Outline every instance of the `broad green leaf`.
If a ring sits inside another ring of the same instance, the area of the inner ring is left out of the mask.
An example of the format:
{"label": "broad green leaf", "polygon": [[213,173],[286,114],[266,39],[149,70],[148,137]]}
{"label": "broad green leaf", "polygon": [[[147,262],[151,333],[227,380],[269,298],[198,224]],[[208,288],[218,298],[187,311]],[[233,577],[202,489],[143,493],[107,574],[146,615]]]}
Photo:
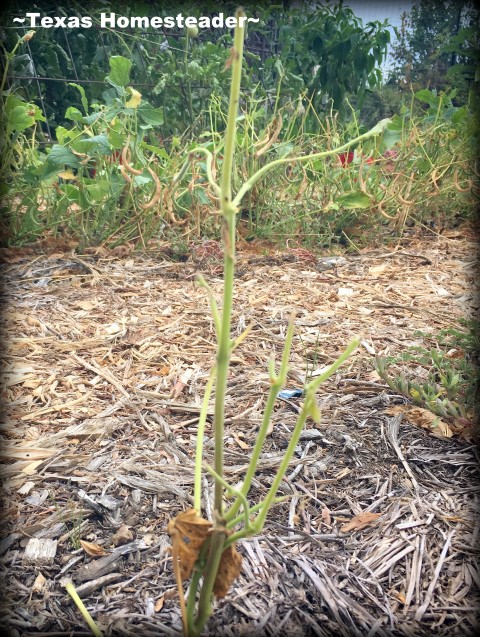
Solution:
{"label": "broad green leaf", "polygon": [[110,71],[108,78],[115,84],[122,87],[126,87],[129,83],[130,79],[130,73],[132,66],[132,61],[122,56],[113,56],[109,59]]}
{"label": "broad green leaf", "polygon": [[332,49],[332,52],[336,59],[341,62],[341,61],[346,60],[351,49],[351,44],[350,40],[345,40],[347,41],[337,43]]}
{"label": "broad green leaf", "polygon": [[404,122],[403,118],[398,115],[394,115],[391,119],[391,121],[388,125],[387,129],[393,131],[393,130],[398,131],[403,131],[404,126]]}
{"label": "broad green leaf", "polygon": [[141,146],[147,150],[162,158],[167,160],[169,159],[169,155],[165,149],[152,145],[142,142]]}
{"label": "broad green leaf", "polygon": [[58,57],[56,53],[52,48],[47,46],[44,50],[45,61],[49,69],[54,77],[61,73],[61,70],[59,64]]}
{"label": "broad green leaf", "polygon": [[81,165],[78,159],[71,150],[61,145],[55,144],[52,148],[46,163],[56,166],[63,166],[67,165],[73,168],[77,168]]}
{"label": "broad green leaf", "polygon": [[113,129],[109,130],[108,138],[109,142],[112,148],[118,150],[123,148],[125,144],[126,140],[126,134],[120,133]]}
{"label": "broad green leaf", "polygon": [[161,125],[164,123],[164,119],[163,108],[141,107],[138,110],[138,114],[143,121],[147,124],[156,125]]}
{"label": "broad green leaf", "polygon": [[338,211],[340,208],[341,207],[337,204],[333,202],[329,202],[324,209],[326,211],[333,210]]}
{"label": "broad green leaf", "polygon": [[91,200],[98,203],[104,201],[112,195],[111,189],[108,180],[101,180],[94,183],[86,186],[87,191]]}
{"label": "broad green leaf", "polygon": [[93,114],[87,116],[83,118],[83,122],[87,124],[88,125],[90,125],[94,123],[101,118],[103,114],[101,113],[91,113]]}
{"label": "broad green leaf", "polygon": [[318,159],[311,162],[310,163],[311,167],[313,171],[322,172],[325,170],[325,169],[327,158],[322,158],[324,159]]}
{"label": "broad green leaf", "polygon": [[53,178],[56,183],[57,179],[58,167],[52,163],[49,163],[47,159],[46,161],[39,166],[34,167],[33,165],[27,167],[22,177],[25,182],[29,184],[38,184],[39,181],[46,181]]}
{"label": "broad green leaf", "polygon": [[350,191],[336,198],[336,204],[340,205],[340,207],[348,209],[364,209],[368,208],[372,205],[373,201],[371,197],[365,193],[361,191]]}
{"label": "broad green leaf", "polygon": [[201,188],[196,188],[194,191],[194,195],[197,197],[201,204],[205,205],[209,205],[210,201],[210,200],[203,189]]}
{"label": "broad green leaf", "polygon": [[147,177],[142,175],[135,175],[134,178],[134,183],[139,186],[142,186],[150,183],[154,180],[151,177]]}
{"label": "broad green leaf", "polygon": [[21,132],[32,126],[35,122],[34,116],[30,114],[32,111],[27,103],[16,107],[8,113],[7,120],[7,135],[10,135],[12,132],[17,131]]}
{"label": "broad green leaf", "polygon": [[383,133],[380,144],[380,153],[384,153],[385,151],[393,148],[397,143],[401,141],[402,137],[402,130],[392,129],[391,130],[388,126]]}
{"label": "broad green leaf", "polygon": [[367,54],[366,70],[369,75],[371,73],[375,66],[375,61],[376,63],[375,56],[372,54]]}
{"label": "broad green leaf", "polygon": [[124,109],[123,101],[127,95],[126,89],[118,85],[114,84],[108,76],[104,80],[113,87],[102,92],[102,98],[107,106],[111,108],[118,106],[120,100],[118,99],[121,98],[122,100],[122,105]]}
{"label": "broad green leaf", "polygon": [[43,113],[39,107],[35,104],[32,104],[34,112],[34,115],[33,115],[36,121],[41,121],[46,122],[46,118],[44,117]]}
{"label": "broad green leaf", "polygon": [[272,148],[275,152],[278,158],[282,158],[285,157],[290,153],[291,153],[295,145],[289,142],[283,142],[281,143],[272,145]]}
{"label": "broad green leaf", "polygon": [[387,29],[383,31],[379,32],[376,37],[377,44],[381,47],[383,47],[389,43],[391,39],[390,33]]}
{"label": "broad green leaf", "polygon": [[85,112],[85,115],[88,115],[89,107],[88,102],[84,88],[82,86],[75,83],[69,83],[69,86],[71,86],[78,89],[79,92],[81,97],[81,102]]}
{"label": "broad green leaf", "polygon": [[359,49],[356,53],[356,54],[353,61],[355,70],[360,73],[366,70],[367,66],[367,53],[361,49]]}
{"label": "broad green leaf", "polygon": [[96,136],[84,139],[78,140],[74,143],[75,149],[87,154],[91,155],[95,154],[100,155],[107,155],[111,154],[112,150],[108,139],[105,134],[101,134]]}
{"label": "broad green leaf", "polygon": [[78,186],[71,184],[62,184],[62,190],[70,203],[76,203],[81,205],[82,201],[81,192]]}
{"label": "broad green leaf", "polygon": [[438,102],[438,95],[427,89],[423,89],[417,92],[413,95],[419,100],[425,102],[431,106]]}
{"label": "broad green leaf", "polygon": [[462,106],[462,107],[456,109],[455,113],[453,114],[451,119],[453,124],[458,124],[467,120],[469,114],[466,106]]}
{"label": "broad green leaf", "polygon": [[2,198],[7,195],[10,191],[12,187],[12,186],[9,185],[4,183],[0,183],[0,198]]}
{"label": "broad green leaf", "polygon": [[33,105],[30,105],[21,98],[12,93],[10,93],[7,97],[5,101],[4,112],[6,116],[6,120],[8,121],[10,116],[13,112],[13,111],[19,107],[24,107],[26,110],[28,106],[32,108],[31,116],[33,116]]}
{"label": "broad green leaf", "polygon": [[66,111],[65,116],[65,118],[69,119],[73,121],[79,122],[83,121],[83,116],[80,110],[75,107],[70,106]]}

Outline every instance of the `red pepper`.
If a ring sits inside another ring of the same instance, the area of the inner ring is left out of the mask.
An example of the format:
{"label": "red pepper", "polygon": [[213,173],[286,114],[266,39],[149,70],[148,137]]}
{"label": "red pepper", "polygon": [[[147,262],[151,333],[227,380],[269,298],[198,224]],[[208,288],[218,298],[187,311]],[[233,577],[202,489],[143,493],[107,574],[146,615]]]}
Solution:
{"label": "red pepper", "polygon": [[345,168],[348,164],[352,163],[354,159],[354,153],[355,152],[351,151],[347,153],[340,153],[338,156],[342,166],[343,167]]}

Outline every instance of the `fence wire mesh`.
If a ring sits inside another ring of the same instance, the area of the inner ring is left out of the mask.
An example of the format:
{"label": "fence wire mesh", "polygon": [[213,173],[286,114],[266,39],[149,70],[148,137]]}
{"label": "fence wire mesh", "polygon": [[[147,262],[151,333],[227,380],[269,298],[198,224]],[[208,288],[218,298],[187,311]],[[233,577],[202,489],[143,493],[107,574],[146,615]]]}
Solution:
{"label": "fence wire mesh", "polygon": [[[46,120],[43,124],[47,142],[54,138],[54,130],[57,125],[64,122],[64,105],[79,102],[76,86],[83,87],[90,101],[100,100],[103,92],[108,86],[105,80],[110,71],[109,59],[116,55],[126,57],[133,62],[130,86],[138,90],[155,106],[161,106],[169,94],[179,91],[187,95],[186,80],[189,85],[188,90],[193,90],[205,96],[212,93],[211,77],[195,78],[186,69],[189,59],[185,52],[185,30],[100,28],[96,14],[84,11],[82,16],[89,15],[93,23],[90,29],[41,28],[36,31],[34,39],[26,41],[22,55],[17,55],[10,66],[7,76],[8,85],[30,102],[38,104]],[[271,20],[262,31],[249,30],[245,45],[245,63],[255,82],[266,87],[264,63],[275,56],[278,50],[278,29],[275,22]],[[226,57],[231,44],[233,32],[224,27],[199,34],[198,43],[211,42],[224,48]],[[26,15],[19,6],[9,17],[9,26],[4,27],[4,33],[11,38],[14,33],[21,37],[30,29],[25,26],[12,26],[13,18]],[[163,9],[152,4],[151,10],[161,14]],[[171,72],[166,76],[164,72],[166,67]],[[228,83],[227,73],[223,82]]]}

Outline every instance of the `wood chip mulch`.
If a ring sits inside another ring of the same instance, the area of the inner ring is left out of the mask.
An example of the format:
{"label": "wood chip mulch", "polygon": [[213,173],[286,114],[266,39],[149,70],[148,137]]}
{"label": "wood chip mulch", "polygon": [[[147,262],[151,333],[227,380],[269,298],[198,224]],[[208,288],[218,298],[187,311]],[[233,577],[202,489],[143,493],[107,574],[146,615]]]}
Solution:
{"label": "wood chip mulch", "polygon": [[[225,599],[218,602],[205,634],[215,636],[376,636],[477,635],[480,580],[478,563],[479,521],[478,449],[463,437],[438,438],[387,411],[406,402],[373,374],[373,352],[391,356],[423,341],[417,330],[434,334],[465,317],[478,316],[477,246],[472,232],[464,229],[439,235],[405,238],[396,248],[374,247],[354,255],[314,258],[306,251],[287,247],[284,251],[245,249],[238,254],[233,337],[251,325],[251,334],[233,354],[226,408],[225,456],[227,480],[234,485],[241,482],[260,422],[269,384],[267,365],[272,352],[279,361],[289,314],[297,312],[287,389],[301,388],[306,374],[320,370],[333,361],[355,334],[362,334],[363,345],[318,393],[323,423],[307,425],[279,494],[290,497],[272,509],[261,535],[238,544],[243,558],[242,572]],[[169,552],[168,520],[192,505],[193,459],[202,393],[215,356],[214,330],[205,290],[195,283],[195,273],[200,270],[221,301],[221,254],[210,245],[194,249],[187,263],[172,262],[160,251],[144,254],[76,253],[22,254],[21,250],[4,251],[2,273],[7,298],[2,317],[5,419],[2,425],[3,531],[0,547],[3,588],[2,633],[16,637],[86,635],[91,633],[62,586],[62,578],[69,577],[105,635],[180,636],[181,619]],[[279,399],[251,493],[252,504],[264,496],[284,453],[302,398]],[[205,515],[211,514],[212,482],[204,477]],[[212,462],[212,430],[208,425],[205,443],[206,460]]]}

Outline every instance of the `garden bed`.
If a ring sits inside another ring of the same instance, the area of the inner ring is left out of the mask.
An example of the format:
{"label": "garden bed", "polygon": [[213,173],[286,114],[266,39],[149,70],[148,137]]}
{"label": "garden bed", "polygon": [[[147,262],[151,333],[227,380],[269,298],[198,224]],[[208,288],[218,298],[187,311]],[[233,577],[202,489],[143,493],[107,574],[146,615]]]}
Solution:
{"label": "garden bed", "polygon": [[[241,481],[258,427],[269,382],[267,363],[273,351],[279,360],[290,312],[297,310],[288,389],[302,388],[304,376],[334,361],[355,334],[364,337],[361,348],[319,392],[322,424],[308,423],[280,494],[290,497],[272,509],[262,534],[237,546],[243,558],[242,572],[225,599],[219,603],[208,625],[208,635],[322,635],[475,635],[480,577],[478,570],[478,462],[476,446],[466,437],[438,438],[412,424],[393,408],[406,404],[374,373],[373,352],[390,356],[420,342],[416,331],[436,332],[478,312],[474,278],[477,245],[472,231],[463,230],[406,238],[396,246],[371,248],[330,261],[296,248],[277,251],[262,243],[242,244],[238,255],[233,324],[236,336],[252,324],[248,338],[234,351],[226,405],[225,476],[232,485]],[[106,635],[179,635],[181,619],[169,551],[168,520],[191,505],[196,430],[203,389],[215,357],[215,338],[205,290],[195,284],[195,273],[201,271],[219,299],[222,287],[221,248],[213,242],[196,244],[187,263],[173,262],[162,248],[146,254],[92,250],[80,256],[59,248],[48,253],[20,250],[4,251],[3,279],[7,289],[4,336],[7,417],[3,426],[4,532],[1,544],[5,607],[2,625],[14,636],[90,634],[63,587],[61,578],[71,578],[90,612]],[[281,459],[302,398],[280,398],[249,501],[261,500]],[[208,427],[204,451],[209,461],[214,444]],[[212,481],[205,479],[205,500],[212,498]]]}

